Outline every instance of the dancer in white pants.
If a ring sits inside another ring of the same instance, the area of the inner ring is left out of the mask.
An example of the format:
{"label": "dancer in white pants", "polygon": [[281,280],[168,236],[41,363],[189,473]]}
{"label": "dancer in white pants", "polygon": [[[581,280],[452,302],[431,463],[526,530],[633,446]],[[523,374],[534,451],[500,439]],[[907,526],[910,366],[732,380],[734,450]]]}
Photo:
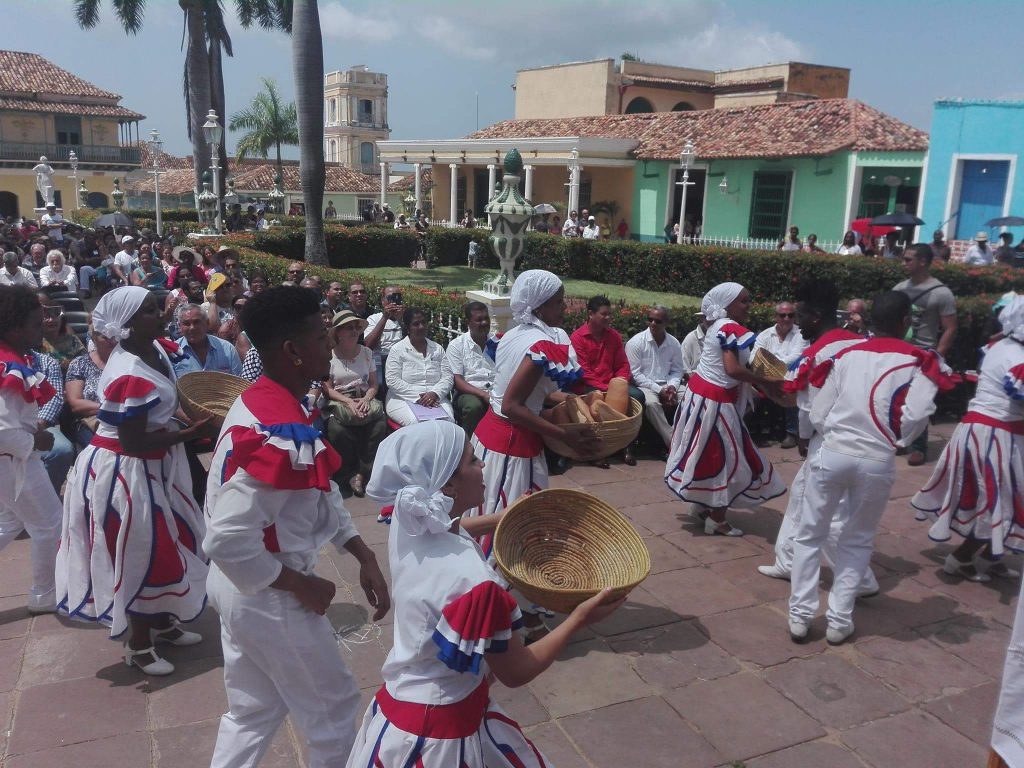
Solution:
{"label": "dancer in white pants", "polygon": [[795,642],[807,640],[810,622],[817,611],[821,552],[840,504],[845,499],[845,522],[838,539],[834,579],[829,598],[827,641],[831,644],[843,643],[854,631],[852,616],[857,589],[867,569],[873,549],[874,534],[889,497],[894,477],[895,448],[909,444],[927,425],[937,390],[952,388],[947,369],[936,353],[916,348],[901,340],[910,326],[911,303],[904,294],[889,291],[876,297],[872,310],[876,337],[844,350],[812,371],[812,383],[822,387],[811,407],[810,422],[822,436],[822,447],[811,457],[800,521],[795,535],[789,618],[790,635]]}
{"label": "dancer in white pants", "polygon": [[55,611],[55,561],[61,531],[62,507],[41,460],[42,452],[53,447],[53,435],[38,426],[38,409],[57,394],[44,375],[33,369],[29,350],[41,346],[43,338],[42,310],[34,291],[26,286],[0,286],[0,433],[0,549],[4,548],[24,530],[30,534],[33,578],[27,606],[31,613],[46,613]]}
{"label": "dancer in white pants", "polygon": [[310,768],[343,766],[354,742],[360,697],[357,685],[341,658],[332,627],[325,614],[335,593],[335,583],[314,575],[319,551],[328,542],[353,554],[361,562],[360,581],[378,621],[390,607],[387,586],[372,552],[359,537],[331,476],[340,468],[340,458],[311,425],[312,415],[303,404],[310,380],[319,380],[329,367],[330,354],[317,296],[306,288],[284,287],[271,289],[250,300],[242,316],[246,331],[264,363],[264,373],[234,404],[225,419],[211,465],[206,502],[208,525],[203,547],[212,562],[208,582],[209,598],[220,615],[229,711],[222,718],[212,762],[213,768],[250,768],[260,762],[285,716],[290,715],[307,740]]}
{"label": "dancer in white pants", "polygon": [[[838,303],[838,291],[833,281],[813,280],[802,283],[796,294],[796,311],[798,327],[809,345],[789,368],[783,390],[795,400],[798,411],[799,449],[803,456],[814,456],[821,447],[821,438],[810,423],[811,404],[820,389],[810,383],[810,373],[820,364],[850,346],[864,341],[864,337],[834,327]],[[792,571],[793,555],[793,538],[798,527],[810,465],[809,459],[802,464],[791,485],[788,503],[775,543],[775,563],[758,567],[758,571],[765,576],[788,580]],[[846,518],[846,503],[842,500],[833,519],[829,535],[822,548],[822,556],[825,563],[834,570],[837,542]],[[858,596],[867,596],[878,593],[878,582],[869,567],[858,589]]]}

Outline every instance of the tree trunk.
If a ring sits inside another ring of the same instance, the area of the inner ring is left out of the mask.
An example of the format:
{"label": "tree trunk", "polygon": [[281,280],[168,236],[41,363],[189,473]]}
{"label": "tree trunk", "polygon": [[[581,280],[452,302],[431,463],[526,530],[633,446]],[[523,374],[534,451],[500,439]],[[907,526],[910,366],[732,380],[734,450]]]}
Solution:
{"label": "tree trunk", "polygon": [[281,143],[276,141],[276,174],[282,178],[282,185],[283,183],[283,167],[281,155]]}
{"label": "tree trunk", "polygon": [[202,128],[208,111],[211,107],[211,81],[203,12],[199,3],[194,0],[178,0],[185,13],[188,37],[186,60],[186,72],[188,80],[188,95],[189,123],[193,151],[195,186],[197,193],[202,191],[202,175],[210,166],[210,150],[206,142]]}
{"label": "tree trunk", "polygon": [[214,191],[222,201],[226,192],[226,183],[228,172],[228,158],[226,150],[227,123],[222,62],[223,54],[220,42],[212,41],[209,47],[210,76],[211,80],[211,108],[217,113],[219,121],[224,128],[218,148],[219,165],[221,169],[218,180],[219,188]]}
{"label": "tree trunk", "polygon": [[323,47],[317,0],[294,0],[292,19],[292,49],[293,75],[295,80],[300,154],[300,172],[305,208],[305,261],[315,264],[327,265],[327,258],[323,218],[323,196],[325,181],[324,148]]}

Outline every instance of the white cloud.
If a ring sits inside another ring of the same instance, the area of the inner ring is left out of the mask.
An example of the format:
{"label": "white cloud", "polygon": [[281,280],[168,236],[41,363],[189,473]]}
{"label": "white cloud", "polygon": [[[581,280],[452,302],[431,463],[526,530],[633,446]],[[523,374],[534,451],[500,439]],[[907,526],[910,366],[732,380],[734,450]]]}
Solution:
{"label": "white cloud", "polygon": [[425,39],[458,56],[478,61],[484,61],[494,59],[498,48],[493,45],[481,45],[473,41],[488,41],[493,39],[485,30],[466,23],[467,19],[462,15],[457,22],[441,16],[433,15],[416,20],[415,28],[418,34]]}
{"label": "white cloud", "polygon": [[389,10],[379,11],[374,15],[354,13],[336,1],[321,4],[319,11],[322,36],[326,39],[333,39],[374,43],[385,42],[394,39],[401,26],[393,22],[394,15]]}
{"label": "white cloud", "polygon": [[800,60],[808,54],[799,43],[778,32],[758,27],[745,27],[732,23],[725,26],[713,21],[710,25],[690,36],[661,41],[649,49],[652,60],[711,69],[723,69]]}

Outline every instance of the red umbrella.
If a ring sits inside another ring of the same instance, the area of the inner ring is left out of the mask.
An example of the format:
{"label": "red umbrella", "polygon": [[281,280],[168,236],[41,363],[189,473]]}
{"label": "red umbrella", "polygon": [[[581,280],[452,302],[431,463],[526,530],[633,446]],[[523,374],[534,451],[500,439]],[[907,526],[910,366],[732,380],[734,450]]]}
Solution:
{"label": "red umbrella", "polygon": [[865,235],[869,234],[873,236],[882,237],[890,232],[898,231],[899,227],[887,225],[871,225],[872,218],[862,218],[853,221],[850,226],[851,230],[859,234]]}

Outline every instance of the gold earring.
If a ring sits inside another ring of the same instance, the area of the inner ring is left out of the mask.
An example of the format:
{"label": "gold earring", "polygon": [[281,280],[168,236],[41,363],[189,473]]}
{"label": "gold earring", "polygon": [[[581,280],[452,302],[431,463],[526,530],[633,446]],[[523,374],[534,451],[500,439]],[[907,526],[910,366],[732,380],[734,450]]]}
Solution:
{"label": "gold earring", "polygon": [[294,361],[294,365],[297,367],[302,365],[302,362],[301,358],[296,358]]}

